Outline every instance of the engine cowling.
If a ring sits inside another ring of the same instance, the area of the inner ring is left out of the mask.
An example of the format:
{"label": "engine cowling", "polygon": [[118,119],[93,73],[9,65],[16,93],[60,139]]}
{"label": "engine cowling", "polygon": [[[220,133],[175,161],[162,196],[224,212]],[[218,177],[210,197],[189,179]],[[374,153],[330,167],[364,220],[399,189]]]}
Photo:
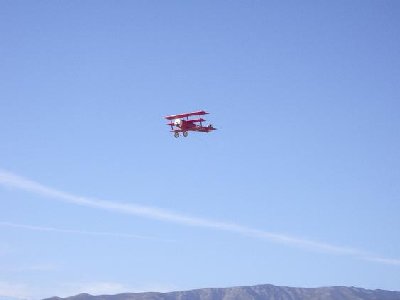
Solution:
{"label": "engine cowling", "polygon": [[180,119],[175,119],[173,122],[174,125],[178,127],[181,127],[182,123],[182,120]]}

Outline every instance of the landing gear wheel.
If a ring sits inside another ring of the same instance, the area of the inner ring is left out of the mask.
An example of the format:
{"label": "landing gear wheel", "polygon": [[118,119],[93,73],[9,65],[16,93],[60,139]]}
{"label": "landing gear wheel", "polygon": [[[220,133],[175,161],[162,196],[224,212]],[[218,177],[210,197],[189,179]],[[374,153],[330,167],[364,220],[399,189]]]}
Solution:
{"label": "landing gear wheel", "polygon": [[179,132],[175,132],[174,135],[175,138],[178,138],[179,136]]}
{"label": "landing gear wheel", "polygon": [[187,132],[183,132],[183,136],[186,137],[188,136],[188,132],[186,131]]}

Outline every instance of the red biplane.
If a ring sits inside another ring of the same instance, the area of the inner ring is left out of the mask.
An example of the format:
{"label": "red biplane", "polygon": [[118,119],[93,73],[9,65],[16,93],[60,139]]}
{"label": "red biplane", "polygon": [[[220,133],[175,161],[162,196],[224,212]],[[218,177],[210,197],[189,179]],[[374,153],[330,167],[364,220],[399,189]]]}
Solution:
{"label": "red biplane", "polygon": [[174,135],[177,139],[182,131],[183,136],[186,137],[188,136],[188,131],[207,132],[207,133],[216,129],[210,124],[204,127],[202,122],[207,121],[201,117],[192,119],[189,117],[198,116],[202,116],[208,114],[208,113],[202,110],[200,111],[167,116],[164,118],[170,121],[167,125],[171,126],[171,132],[174,132]]}

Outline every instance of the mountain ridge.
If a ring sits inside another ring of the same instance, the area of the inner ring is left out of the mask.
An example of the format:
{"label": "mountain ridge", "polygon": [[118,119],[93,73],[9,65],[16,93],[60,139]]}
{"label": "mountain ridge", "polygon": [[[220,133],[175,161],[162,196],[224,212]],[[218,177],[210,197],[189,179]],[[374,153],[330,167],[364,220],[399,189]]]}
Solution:
{"label": "mountain ridge", "polygon": [[63,298],[59,297],[53,297],[42,300],[400,300],[400,291],[391,291],[378,289],[373,290],[355,287],[338,286],[311,288],[305,288],[281,286],[276,286],[269,284],[263,284],[252,286],[242,286],[223,288],[206,288],[183,291],[176,291],[163,293],[159,292],[123,293],[112,295],[100,295],[96,296],[85,293]]}

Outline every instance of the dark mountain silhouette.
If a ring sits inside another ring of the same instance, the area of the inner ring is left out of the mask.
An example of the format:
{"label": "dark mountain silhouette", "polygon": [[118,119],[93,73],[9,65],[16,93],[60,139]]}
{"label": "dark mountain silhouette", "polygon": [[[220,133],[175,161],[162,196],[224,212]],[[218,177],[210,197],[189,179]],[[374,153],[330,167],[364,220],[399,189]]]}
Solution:
{"label": "dark mountain silhouette", "polygon": [[44,300],[140,300],[400,300],[400,292],[396,291],[376,290],[371,290],[353,287],[335,287],[305,288],[281,287],[267,284],[263,285],[238,287],[224,288],[208,288],[185,291],[181,291],[165,293],[150,292],[140,293],[126,293],[114,295],[109,295],[93,296],[89,294],[81,294],[74,296],[65,298],[53,297]]}

